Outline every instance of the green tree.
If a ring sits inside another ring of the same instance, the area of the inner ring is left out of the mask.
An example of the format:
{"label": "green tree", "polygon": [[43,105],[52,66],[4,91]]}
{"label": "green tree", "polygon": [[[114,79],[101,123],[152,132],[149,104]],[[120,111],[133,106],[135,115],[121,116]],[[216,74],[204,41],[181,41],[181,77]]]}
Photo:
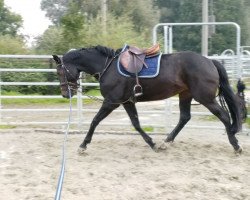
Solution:
{"label": "green tree", "polygon": [[[101,18],[97,17],[88,22],[84,23],[84,27],[78,30],[77,37],[74,37],[75,30],[71,28],[70,23],[66,23],[63,27],[53,26],[46,30],[42,36],[37,39],[36,49],[37,53],[42,54],[62,54],[72,48],[79,48],[89,46],[97,45],[99,44],[110,47],[115,49],[120,48],[126,43],[135,45],[143,47],[147,47],[151,45],[151,40],[147,40],[146,34],[138,34],[133,28],[133,23],[128,19],[123,17],[117,18],[111,15],[108,16],[109,20],[107,24],[108,28],[106,32],[102,31],[103,27],[102,28]],[[68,36],[64,37],[67,31]],[[70,25],[68,28],[67,25]],[[72,19],[72,15],[70,18]]]}
{"label": "green tree", "polygon": [[[202,22],[202,0],[195,0],[191,1],[187,0],[157,0],[156,3],[161,10],[161,22]],[[242,44],[245,44],[248,37],[248,32],[245,11],[246,0],[234,1],[236,0],[213,0],[213,6],[210,5],[210,15],[212,12],[215,16],[217,22],[221,22],[230,21],[238,23],[242,29]],[[173,41],[175,50],[179,51],[186,50],[190,50],[198,52],[201,52],[201,27],[195,27],[174,27],[174,41]],[[211,39],[209,39],[209,53],[212,54],[216,53],[219,54],[224,50],[229,48],[235,50],[235,40],[235,28],[227,26],[216,26],[216,33],[212,35]]]}
{"label": "green tree", "polygon": [[[214,12],[216,17],[216,21],[230,21],[235,22],[239,24],[241,28],[241,44],[246,44],[249,35],[247,27],[247,24],[245,12],[244,3],[242,0],[238,1],[228,0],[217,0],[215,1],[214,2]],[[222,26],[217,26],[216,28],[216,32],[212,37],[210,40],[210,52],[213,53],[220,53],[224,50],[227,49],[231,49],[235,50],[236,42],[236,32],[234,27]]]}
{"label": "green tree", "polygon": [[42,0],[41,3],[41,9],[45,11],[46,13],[46,15],[54,24],[59,25],[60,23],[60,21],[63,15],[66,13],[68,5],[70,1],[71,0]]}
{"label": "green tree", "polygon": [[154,1],[150,0],[136,0],[132,1],[122,0],[112,0],[108,1],[108,8],[111,13],[115,16],[117,17],[121,17],[121,16],[130,20],[131,20],[134,25],[135,32],[136,31],[140,33],[150,33],[151,35],[151,31],[154,25],[159,22],[160,14],[158,7],[154,5]]}
{"label": "green tree", "polygon": [[[155,6],[153,0],[136,0],[132,1],[120,0],[106,0],[107,6],[108,15],[111,15],[116,18],[122,18],[126,20],[131,20],[134,30],[139,33],[146,34],[149,39],[151,39],[151,31],[153,27],[159,20],[159,12],[157,6]],[[101,16],[100,14],[103,3],[103,0],[89,1],[91,0],[80,0],[76,1],[68,0],[42,0],[41,4],[41,8],[45,11],[47,16],[57,25],[65,25],[65,17],[66,15],[66,20],[69,20],[70,16],[68,15],[75,15],[71,18],[77,19],[76,15],[82,15],[85,20],[89,22]],[[77,14],[76,10],[72,9],[72,5],[77,5]],[[107,23],[109,23],[110,18],[107,18]],[[77,22],[74,22],[73,27],[77,24]],[[79,24],[83,21],[80,19]],[[71,19],[69,23],[73,23]]]}
{"label": "green tree", "polygon": [[12,36],[17,36],[18,34],[18,30],[22,25],[22,19],[20,15],[12,13],[4,4],[4,0],[0,0],[0,34],[4,35],[8,34]]}
{"label": "green tree", "polygon": [[61,21],[61,20],[66,13],[67,15],[69,7],[73,5],[71,4],[78,4],[78,9],[85,15],[90,19],[91,18],[96,17],[101,7],[101,0],[91,1],[93,0],[79,0],[75,1],[69,0],[42,0],[41,3],[41,9],[45,11],[46,12],[46,16],[56,25],[60,25]]}
{"label": "green tree", "polygon": [[27,48],[26,48],[24,43],[22,39],[23,38],[18,37],[14,37],[10,35],[0,35],[0,54],[27,54],[28,52]]}
{"label": "green tree", "polygon": [[250,45],[250,36],[249,38],[250,34],[250,11],[249,13],[250,7],[250,1],[248,0],[243,0],[243,4],[245,9],[244,8],[244,13],[246,17],[246,24],[247,22],[246,30],[248,35],[246,43],[242,45]]}
{"label": "green tree", "polygon": [[80,1],[78,2],[72,2],[74,1],[70,2],[69,7],[66,14],[61,18],[61,24],[63,31],[62,33],[64,38],[67,42],[67,48],[69,48],[76,47],[80,45],[79,43],[82,43],[82,39],[84,38],[83,32],[84,34],[85,24],[85,19],[84,14],[80,11],[82,3]]}
{"label": "green tree", "polygon": [[85,32],[84,43],[89,42],[86,44],[91,45],[97,45],[99,44],[114,48],[115,49],[120,48],[125,44],[136,45],[140,47],[146,47],[150,45],[151,41],[148,37],[147,33],[138,33],[138,32],[134,30],[134,25],[131,20],[127,17],[123,16],[119,17],[116,17],[111,14],[108,15],[108,20],[106,25],[107,27],[106,31],[102,31],[103,29],[101,21],[101,17],[98,17],[94,19],[87,25],[85,30],[83,31]]}
{"label": "green tree", "polygon": [[[112,12],[107,14],[106,31],[104,31],[102,20],[102,16],[99,12],[94,18],[89,18],[81,12],[82,5],[82,1],[75,2],[71,1],[68,6],[69,6],[67,11],[61,18],[60,27],[59,25],[51,26],[37,41],[37,50],[41,53],[47,53],[51,54],[52,50],[55,53],[63,53],[68,50],[72,48],[77,48],[101,44],[109,47],[116,48],[121,48],[125,43],[132,44],[145,47],[151,45],[151,29],[148,29],[148,32],[144,31],[140,33],[135,29],[135,25],[132,20],[130,16],[126,15],[117,16]],[[148,33],[150,31],[150,37]]]}
{"label": "green tree", "polygon": [[65,44],[62,32],[63,32],[61,27],[57,26],[50,26],[44,33],[43,35],[36,38],[36,43],[34,48],[35,48],[36,53],[41,54],[50,54],[48,55],[55,54],[63,54],[68,48],[69,47],[65,47]]}

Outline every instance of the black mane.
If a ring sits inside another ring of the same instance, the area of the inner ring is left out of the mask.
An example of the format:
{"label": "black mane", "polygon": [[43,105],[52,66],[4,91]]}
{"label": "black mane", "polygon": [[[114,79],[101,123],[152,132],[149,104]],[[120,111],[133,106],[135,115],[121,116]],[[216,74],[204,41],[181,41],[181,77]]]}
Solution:
{"label": "black mane", "polygon": [[64,63],[69,62],[73,60],[77,59],[81,56],[81,52],[78,48],[77,50],[71,50],[64,54],[62,58]]}
{"label": "black mane", "polygon": [[114,57],[116,52],[114,52],[116,51],[112,49],[104,46],[99,45],[95,47],[94,48],[104,55],[110,57]]}
{"label": "black mane", "polygon": [[65,55],[64,53],[63,60],[64,62],[71,61],[75,59],[77,59],[86,51],[91,51],[96,50],[106,56],[110,57],[114,57],[116,55],[116,51],[115,50],[104,46],[98,45],[96,46],[86,48],[82,48],[74,50],[72,50],[68,51]]}

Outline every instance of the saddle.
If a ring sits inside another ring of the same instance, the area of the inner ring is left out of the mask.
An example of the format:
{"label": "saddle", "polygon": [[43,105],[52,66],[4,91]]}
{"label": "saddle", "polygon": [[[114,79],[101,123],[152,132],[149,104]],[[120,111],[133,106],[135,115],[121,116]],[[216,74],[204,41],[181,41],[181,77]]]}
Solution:
{"label": "saddle", "polygon": [[120,60],[121,63],[125,70],[131,73],[136,74],[140,72],[142,69],[144,65],[147,69],[147,67],[146,63],[144,61],[146,57],[154,56],[159,54],[160,48],[159,44],[156,44],[149,48],[145,49],[141,49],[137,47],[133,46],[129,46],[125,51],[121,53]]}
{"label": "saddle", "polygon": [[160,48],[159,44],[156,44],[149,48],[145,49],[141,49],[137,47],[133,46],[129,46],[126,50],[121,53],[120,58],[120,62],[125,69],[127,71],[130,73],[135,74],[136,78],[136,84],[134,87],[134,96],[137,97],[141,96],[143,94],[142,87],[139,83],[138,73],[142,70],[142,69],[144,65],[147,69],[148,67],[144,60],[145,60],[146,57],[157,55],[160,53]]}

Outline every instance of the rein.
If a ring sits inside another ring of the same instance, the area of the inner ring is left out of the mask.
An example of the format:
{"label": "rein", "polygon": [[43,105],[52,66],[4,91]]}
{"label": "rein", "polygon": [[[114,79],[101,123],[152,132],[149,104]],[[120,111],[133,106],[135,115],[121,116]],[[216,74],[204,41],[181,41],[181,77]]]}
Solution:
{"label": "rein", "polygon": [[[102,72],[98,73],[97,74],[99,75],[98,80],[99,82],[100,80],[105,73],[108,69],[117,56],[120,55],[120,54],[121,53],[117,54],[113,57],[112,58],[108,63],[109,57],[106,58],[106,60],[104,64],[104,68]],[[95,74],[93,74],[93,76],[97,75]]]}
{"label": "rein", "polygon": [[[95,96],[89,95],[84,91],[80,91],[79,89],[80,85],[79,80],[82,78],[78,78],[75,82],[68,81],[67,76],[67,74],[73,78],[75,78],[74,77],[70,71],[66,66],[62,64],[58,64],[57,67],[58,68],[63,69],[63,75],[66,81],[60,84],[61,87],[66,87],[67,85],[67,88],[75,92],[78,92],[96,101],[101,102],[107,102],[107,100],[100,98]],[[121,54],[119,53],[118,53],[109,60],[109,57],[107,57],[104,64],[104,68],[102,72],[98,73],[90,74],[93,76],[98,79],[99,83],[103,76],[107,71],[111,65],[114,60]],[[135,102],[134,98],[131,96],[127,100],[118,103],[108,102],[110,104],[122,104],[128,102],[128,101]]]}
{"label": "rein", "polygon": [[67,77],[67,73],[70,77],[71,75],[71,78],[75,78],[74,77],[67,67],[61,63],[62,64],[58,64],[57,67],[57,71],[60,71],[58,70],[59,68],[63,70],[63,74],[64,78],[65,81],[61,83],[60,81],[60,86],[63,87],[67,87],[67,90],[71,89],[71,90],[75,91],[76,89],[74,88],[79,88],[80,84],[79,85],[78,81],[74,82],[68,81]]}
{"label": "rein", "polygon": [[56,200],[60,200],[61,198],[62,186],[63,186],[66,164],[66,155],[67,145],[66,145],[69,132],[70,125],[72,116],[72,100],[70,88],[68,86],[68,90],[70,98],[69,111],[68,118],[67,127],[64,134],[64,138],[62,148],[62,157],[60,175],[59,175],[57,187],[55,197],[54,199]]}

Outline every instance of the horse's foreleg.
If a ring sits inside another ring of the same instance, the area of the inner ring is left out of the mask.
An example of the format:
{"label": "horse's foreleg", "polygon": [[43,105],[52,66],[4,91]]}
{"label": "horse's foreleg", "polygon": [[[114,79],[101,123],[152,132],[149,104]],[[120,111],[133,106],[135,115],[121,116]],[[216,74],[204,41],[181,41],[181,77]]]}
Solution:
{"label": "horse's foreleg", "polygon": [[174,129],[168,136],[165,141],[166,142],[173,142],[175,138],[182,129],[191,118],[191,116],[190,111],[192,98],[190,94],[188,93],[181,93],[179,96],[179,102],[180,116],[179,121],[175,128]]}
{"label": "horse's foreleg", "polygon": [[154,149],[155,145],[155,143],[153,143],[152,138],[145,133],[142,129],[140,125],[140,123],[138,117],[137,111],[134,103],[130,102],[126,102],[128,103],[124,103],[123,105],[128,115],[129,116],[134,127],[140,134],[149,146],[153,149]]}
{"label": "horse's foreleg", "polygon": [[111,104],[107,103],[104,101],[100,109],[96,115],[93,119],[90,126],[89,130],[84,140],[80,146],[79,149],[79,153],[80,153],[86,150],[88,144],[91,142],[94,131],[97,126],[100,122],[101,121],[111,113],[112,111],[118,107],[119,107],[119,104]]}

